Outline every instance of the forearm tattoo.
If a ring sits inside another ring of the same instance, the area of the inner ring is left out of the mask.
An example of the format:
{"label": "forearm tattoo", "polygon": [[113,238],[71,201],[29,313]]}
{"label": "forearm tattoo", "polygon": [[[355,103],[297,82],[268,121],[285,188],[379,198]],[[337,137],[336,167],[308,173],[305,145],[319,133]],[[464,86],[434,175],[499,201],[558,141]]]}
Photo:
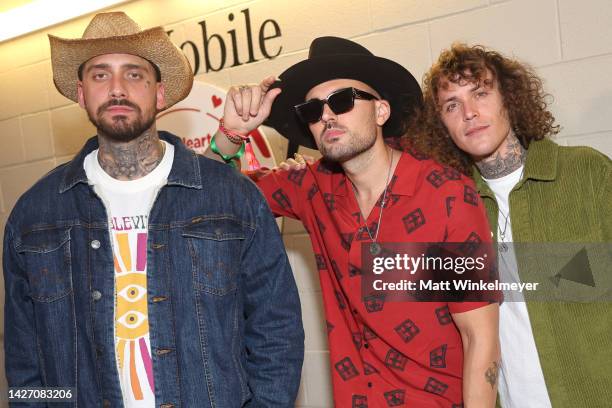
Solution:
{"label": "forearm tattoo", "polygon": [[493,389],[496,385],[498,380],[500,364],[497,362],[493,362],[491,366],[486,370],[485,375],[486,381],[490,384]]}

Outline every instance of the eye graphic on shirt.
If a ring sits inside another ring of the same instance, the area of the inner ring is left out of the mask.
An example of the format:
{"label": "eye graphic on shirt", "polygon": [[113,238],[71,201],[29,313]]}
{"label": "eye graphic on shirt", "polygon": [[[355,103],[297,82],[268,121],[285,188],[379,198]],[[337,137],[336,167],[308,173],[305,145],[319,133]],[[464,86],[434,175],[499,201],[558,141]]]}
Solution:
{"label": "eye graphic on shirt", "polygon": [[[144,335],[148,332],[147,311],[147,302],[146,275],[141,273],[124,273],[117,276],[115,281],[116,285],[116,333],[117,337],[131,340],[135,340]],[[134,319],[121,319],[131,314]],[[145,319],[138,319],[137,316],[143,316]]]}
{"label": "eye graphic on shirt", "polygon": [[[115,334],[118,340],[117,347],[117,354],[120,368],[124,367],[125,359],[127,355],[130,375],[134,380],[138,378],[136,371],[132,372],[130,367],[138,360],[142,360],[146,367],[150,367],[150,356],[143,338],[148,332],[146,274],[137,272],[129,272],[116,275],[115,279],[116,289],[116,315]],[[132,383],[134,395],[141,395],[142,386]],[[147,369],[147,376],[152,384],[152,375],[149,375],[151,370]],[[135,352],[128,351],[133,347],[135,348]],[[144,379],[140,378],[139,382]]]}
{"label": "eye graphic on shirt", "polygon": [[136,302],[143,298],[142,297],[146,295],[146,289],[140,285],[134,284],[125,287],[117,293],[120,296],[125,300],[129,302]]}
{"label": "eye graphic on shirt", "polygon": [[118,318],[116,321],[130,329],[134,329],[141,325],[146,319],[146,317],[143,313],[136,311],[131,311],[126,313]]}

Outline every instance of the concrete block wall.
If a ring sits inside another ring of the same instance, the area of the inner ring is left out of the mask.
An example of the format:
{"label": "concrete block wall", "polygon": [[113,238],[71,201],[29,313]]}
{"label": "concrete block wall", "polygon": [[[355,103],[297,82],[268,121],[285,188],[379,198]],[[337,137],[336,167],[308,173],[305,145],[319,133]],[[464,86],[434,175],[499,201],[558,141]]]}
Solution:
{"label": "concrete block wall", "polygon": [[[143,27],[162,25],[173,32],[171,37],[177,46],[190,39],[200,50],[200,64],[203,64],[201,22],[205,20],[209,35],[218,33],[230,47],[229,30],[236,30],[237,54],[242,65],[207,73],[201,69],[196,78],[225,88],[233,84],[257,82],[265,76],[279,73],[292,64],[306,57],[310,40],[320,35],[336,35],[350,38],[366,46],[375,54],[393,59],[405,65],[419,80],[441,50],[456,40],[487,45],[532,64],[544,78],[546,88],[554,97],[552,109],[563,130],[556,140],[563,145],[590,145],[611,156],[612,151],[612,78],[609,73],[612,62],[612,2],[605,0],[379,0],[318,0],[302,1],[266,0],[216,0],[210,1],[168,0],[136,0],[121,6]],[[87,137],[96,133],[79,107],[58,94],[52,83],[47,33],[70,38],[80,37],[91,16],[84,17],[0,44],[0,223],[2,227],[17,198],[37,179],[56,165],[70,159]],[[287,220],[283,227],[284,238],[300,291],[306,335],[306,356],[298,407],[332,407],[327,346],[320,290],[308,237],[298,222]],[[265,59],[257,46],[253,55],[258,62],[245,64],[248,55],[243,11],[249,9],[256,44],[259,28],[267,18],[276,20],[282,35],[267,42],[273,54],[282,46],[280,55],[272,60]],[[269,133],[277,157],[284,157],[287,143],[270,129]],[[210,44],[210,58],[213,65],[221,63],[218,44]],[[232,64],[232,52],[228,47],[226,67]],[[193,63],[194,53],[186,47],[186,53]]]}

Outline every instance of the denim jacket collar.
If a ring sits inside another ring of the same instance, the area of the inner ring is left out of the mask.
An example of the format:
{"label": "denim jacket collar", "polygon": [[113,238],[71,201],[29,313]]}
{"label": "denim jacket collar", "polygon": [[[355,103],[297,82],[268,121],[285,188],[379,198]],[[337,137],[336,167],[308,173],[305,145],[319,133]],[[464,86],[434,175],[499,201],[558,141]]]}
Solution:
{"label": "denim jacket collar", "polygon": [[[158,131],[159,138],[173,145],[175,150],[173,163],[171,171],[168,177],[167,185],[175,185],[197,189],[202,189],[202,181],[200,170],[195,152],[186,148],[178,137],[166,131]],[[59,188],[59,194],[63,193],[80,183],[87,183],[88,181],[83,165],[85,157],[90,153],[99,147],[97,135],[88,140],[83,148],[65,168],[63,178]]]}

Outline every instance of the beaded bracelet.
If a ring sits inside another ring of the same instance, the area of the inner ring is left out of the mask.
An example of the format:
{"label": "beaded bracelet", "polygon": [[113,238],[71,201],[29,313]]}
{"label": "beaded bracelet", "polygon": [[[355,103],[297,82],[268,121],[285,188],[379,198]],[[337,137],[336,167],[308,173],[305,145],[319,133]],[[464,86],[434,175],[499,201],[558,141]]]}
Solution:
{"label": "beaded bracelet", "polygon": [[219,131],[225,135],[232,143],[237,144],[241,144],[241,143],[249,138],[249,135],[243,135],[226,128],[224,125],[224,118],[219,119]]}
{"label": "beaded bracelet", "polygon": [[222,158],[225,163],[235,167],[234,160],[242,157],[245,152],[245,144],[242,144],[239,150],[235,154],[231,155],[226,155],[220,152],[218,148],[215,140],[215,136],[211,137],[210,147],[212,152],[218,155]]}

